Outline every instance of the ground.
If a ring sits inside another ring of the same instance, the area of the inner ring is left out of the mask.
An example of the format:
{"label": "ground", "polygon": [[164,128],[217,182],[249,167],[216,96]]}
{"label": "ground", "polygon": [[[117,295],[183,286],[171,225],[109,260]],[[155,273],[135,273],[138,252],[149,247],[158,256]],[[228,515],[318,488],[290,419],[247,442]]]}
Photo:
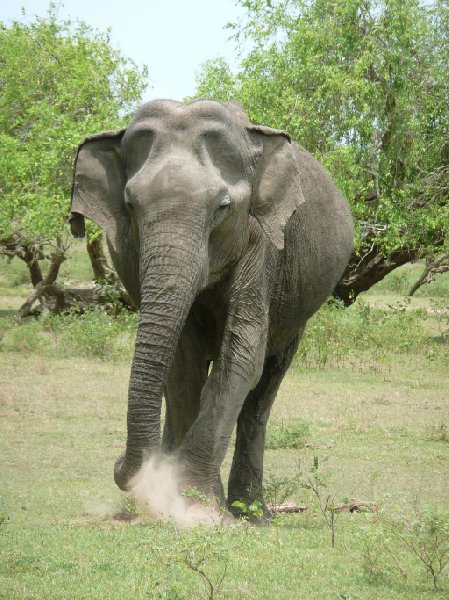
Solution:
{"label": "ground", "polygon": [[[0,480],[0,598],[15,599],[129,599],[152,598],[183,599],[211,597],[211,584],[217,597],[283,599],[397,599],[446,598],[449,592],[448,571],[438,577],[439,592],[434,593],[432,580],[423,565],[407,548],[407,531],[411,531],[436,551],[434,529],[424,531],[428,515],[438,515],[443,542],[449,545],[447,513],[449,502],[449,337],[447,317],[449,279],[442,277],[407,304],[403,294],[420,267],[415,264],[395,273],[348,311],[329,306],[314,319],[301,349],[282,386],[272,414],[266,453],[267,486],[281,494],[290,485],[290,500],[309,506],[305,513],[281,517],[269,528],[250,527],[245,523],[184,531],[172,523],[149,520],[143,508],[116,488],[112,475],[113,464],[124,445],[128,381],[135,316],[114,319],[102,314],[12,324],[11,315],[27,292],[25,273],[14,263],[0,266],[0,331],[2,335],[0,373],[0,449],[2,458]],[[336,515],[335,548],[317,499],[308,486],[308,479],[318,483],[323,506],[329,495],[329,505],[354,497],[378,503],[379,511]],[[66,277],[83,280],[90,275],[78,246],[71,270],[68,263]],[[227,478],[231,457],[229,452],[223,468],[223,479]],[[387,308],[400,300],[402,308]]]}

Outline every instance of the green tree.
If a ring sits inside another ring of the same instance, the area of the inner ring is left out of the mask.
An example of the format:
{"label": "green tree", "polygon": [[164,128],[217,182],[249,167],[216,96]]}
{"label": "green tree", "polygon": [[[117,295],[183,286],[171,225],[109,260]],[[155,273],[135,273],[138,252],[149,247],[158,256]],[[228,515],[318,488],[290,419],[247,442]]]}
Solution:
{"label": "green tree", "polygon": [[47,16],[28,23],[15,21],[8,25],[0,23],[0,177],[0,244],[3,254],[20,257],[28,263],[35,287],[43,280],[38,261],[50,256],[52,264],[46,279],[53,284],[65,253],[73,164],[77,147],[85,136],[103,129],[118,129],[140,102],[142,93],[147,85],[147,67],[140,68],[112,47],[108,33],[99,33],[84,23],[58,20],[54,4],[50,6]]}
{"label": "green tree", "polygon": [[398,266],[418,257],[430,257],[448,252],[449,126],[447,63],[449,58],[447,0],[421,2],[415,0],[239,0],[247,10],[247,20],[230,26],[243,56],[240,70],[234,75],[223,61],[207,62],[198,76],[198,95],[242,102],[252,121],[284,129],[325,164],[351,204],[357,227],[356,250],[337,292],[347,303]]}

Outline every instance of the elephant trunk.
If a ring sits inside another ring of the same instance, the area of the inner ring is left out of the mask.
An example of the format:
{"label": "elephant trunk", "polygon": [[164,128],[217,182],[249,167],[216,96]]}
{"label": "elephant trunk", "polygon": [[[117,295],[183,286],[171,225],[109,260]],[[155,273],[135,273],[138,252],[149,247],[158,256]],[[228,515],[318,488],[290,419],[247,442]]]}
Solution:
{"label": "elephant trunk", "polygon": [[145,230],[145,238],[141,250],[141,301],[140,314],[129,386],[127,427],[128,435],[126,451],[116,462],[114,476],[117,485],[122,489],[126,489],[130,478],[137,472],[146,456],[160,451],[160,423],[162,399],[164,388],[174,357],[182,329],[195,297],[204,281],[205,271],[205,245],[198,227],[188,232],[159,227],[159,233]]}

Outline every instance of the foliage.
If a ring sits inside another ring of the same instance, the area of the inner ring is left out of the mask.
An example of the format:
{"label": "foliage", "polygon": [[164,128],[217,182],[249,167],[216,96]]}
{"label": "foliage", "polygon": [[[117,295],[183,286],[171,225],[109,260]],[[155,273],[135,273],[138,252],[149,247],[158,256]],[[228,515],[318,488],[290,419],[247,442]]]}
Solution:
{"label": "foliage", "polygon": [[193,486],[188,486],[182,491],[181,495],[188,499],[193,500],[205,506],[210,506],[215,504],[215,499],[207,496],[197,488]]}
{"label": "foliage", "polygon": [[125,495],[122,499],[120,507],[118,511],[115,515],[116,520],[131,521],[137,519],[140,515],[140,507],[137,501],[134,497]]}
{"label": "foliage", "polygon": [[298,489],[299,484],[299,480],[298,476],[281,476],[273,472],[270,472],[264,476],[263,489],[264,500],[271,505],[271,512],[276,519],[278,506],[282,504],[291,497],[294,492]]}
{"label": "foliage", "polygon": [[[438,299],[432,302],[433,312],[428,315],[424,309],[411,310],[406,307],[374,308],[366,303],[359,301],[349,309],[343,309],[333,302],[323,307],[310,321],[293,364],[298,368],[316,368],[351,369],[362,373],[379,371],[388,366],[393,357],[406,353],[423,356],[430,360],[449,362],[447,339],[447,302]],[[29,320],[19,325],[12,321],[2,320],[0,332],[4,349],[16,352],[39,352],[45,356],[49,356],[56,351],[63,356],[82,356],[95,357],[104,360],[128,360],[132,357],[134,336],[137,325],[138,315],[122,311],[113,316],[96,307],[80,316],[74,313],[54,315],[44,312],[41,317]],[[285,423],[280,419],[272,419],[267,424],[266,447],[271,449],[300,448],[306,444],[310,435],[310,424],[303,420]],[[15,270],[12,277],[19,276]]]}
{"label": "foliage", "polygon": [[309,322],[295,359],[296,364],[311,367],[323,368],[327,365],[337,369],[350,363],[354,369],[365,371],[379,368],[380,361],[384,360],[390,353],[407,351],[421,353],[427,351],[430,359],[433,345],[424,325],[428,317],[426,310],[408,309],[407,304],[391,305],[387,308],[374,308],[369,304],[360,299],[348,309],[344,309],[338,302],[331,300],[316,313]]}
{"label": "foliage", "polygon": [[8,523],[9,519],[9,518],[4,507],[4,503],[1,497],[0,499],[0,532],[2,526]]}
{"label": "foliage", "polygon": [[28,23],[15,21],[8,25],[0,23],[0,140],[2,147],[0,158],[0,238],[6,238],[15,233],[28,240],[53,240],[65,230],[68,215],[73,163],[78,144],[88,135],[103,129],[120,128],[140,101],[141,95],[146,86],[147,68],[140,69],[111,45],[109,34],[95,31],[83,22],[58,21],[56,5],[51,4],[46,18],[36,17]]}
{"label": "foliage", "polygon": [[369,249],[374,240],[380,251],[387,255],[400,248],[409,248],[422,254],[431,254],[448,244],[449,223],[448,196],[449,121],[447,64],[449,20],[446,0],[423,2],[416,0],[240,0],[239,4],[247,9],[247,18],[230,26],[243,55],[240,70],[234,75],[222,60],[206,62],[198,78],[198,95],[242,102],[252,121],[286,130],[327,166],[339,186],[350,201],[357,224],[357,246],[361,255]]}
{"label": "foliage", "polygon": [[[124,362],[96,359],[68,345],[66,336],[43,329],[44,319],[31,319],[19,327],[3,316],[6,345],[1,341],[0,451],[2,456],[0,488],[9,522],[0,529],[0,587],[5,598],[137,599],[148,598],[195,600],[210,594],[205,579],[183,562],[184,552],[198,564],[216,587],[227,563],[226,575],[216,596],[223,598],[307,598],[381,598],[385,600],[426,600],[447,598],[449,580],[443,571],[438,584],[442,590],[435,593],[421,562],[392,536],[377,513],[338,514],[336,546],[331,552],[329,529],[309,489],[298,492],[310,509],[301,514],[284,515],[274,527],[231,526],[183,530],[169,522],[157,522],[143,516],[114,484],[111,468],[125,441],[126,390],[130,355],[121,354]],[[391,518],[396,513],[406,522],[414,520],[409,502],[415,493],[438,514],[447,510],[449,468],[447,443],[429,438],[430,428],[442,422],[447,414],[447,367],[440,359],[430,363],[425,357],[427,349],[404,348],[392,354],[392,363],[370,374],[329,368],[300,371],[293,369],[287,374],[272,412],[288,428],[307,418],[316,445],[330,458],[326,464],[320,459],[320,471],[331,470],[334,474],[322,496],[332,491],[339,500],[348,494],[377,501]],[[265,450],[265,472],[281,479],[295,474],[298,454],[308,476],[309,454],[322,452],[309,449]],[[120,325],[128,348],[132,345],[131,325],[136,319],[97,314],[107,331],[109,320]],[[364,547],[372,541],[381,554],[376,567],[385,572],[369,578]],[[15,350],[10,331],[40,339],[36,352]],[[381,544],[387,538],[405,576],[394,565]],[[415,311],[413,317],[432,333],[432,316],[422,321]],[[356,318],[356,305],[349,310],[330,313],[337,320],[343,312]],[[111,327],[110,350],[120,340]],[[222,472],[224,480],[232,458],[231,449]],[[129,522],[115,513],[127,508]],[[432,339],[436,352],[442,352],[443,346]],[[353,353],[357,352],[358,338],[352,339]],[[382,394],[389,403],[375,403]],[[112,357],[121,356],[114,348]]]}
{"label": "foliage", "polygon": [[239,501],[234,501],[231,506],[236,508],[240,511],[241,515],[241,519],[249,521],[263,517],[263,513],[262,504],[257,500],[247,503],[241,500]]}
{"label": "foliage", "polygon": [[397,573],[403,578],[407,579],[407,571],[404,565],[404,561],[391,542],[391,538],[382,521],[376,514],[371,522],[369,522],[370,517],[367,517],[368,521],[362,525],[357,534],[357,540],[361,547],[362,559],[361,564],[364,575],[372,584],[379,584],[386,580]]}
{"label": "foliage", "polygon": [[176,562],[199,576],[204,585],[205,593],[205,597],[211,600],[218,597],[222,588],[227,572],[229,557],[229,546],[226,542],[225,533],[222,526],[211,529],[197,527],[190,535],[186,536],[181,543],[181,547],[175,558]]}
{"label": "foliage", "polygon": [[412,554],[420,563],[432,581],[435,590],[439,589],[440,577],[449,565],[449,514],[427,511],[417,513],[412,520],[390,520],[388,524],[391,533],[403,548]]}
{"label": "foliage", "polygon": [[281,420],[271,419],[268,423],[265,442],[265,447],[272,449],[295,449],[302,448],[309,436],[310,431],[310,427],[308,423],[304,421],[300,423],[287,425]]}
{"label": "foliage", "polygon": [[373,522],[364,524],[358,534],[361,543],[363,560],[362,565],[366,577],[373,582],[379,582],[397,573],[405,579],[409,576],[405,566],[409,557],[423,568],[430,579],[435,591],[441,588],[441,579],[449,564],[449,514],[442,512],[438,512],[428,509],[421,510],[416,507],[411,516],[402,515],[396,518],[388,517],[385,513],[375,517]]}
{"label": "foliage", "polygon": [[12,322],[3,325],[1,334],[4,351],[23,352],[38,352],[45,356],[52,356],[55,351],[62,356],[81,356],[103,360],[129,360],[132,356],[134,334],[137,326],[137,315],[125,312],[114,317],[98,309],[91,309],[80,315],[75,313],[67,314],[52,314],[47,312],[37,319],[32,319],[20,324]]}
{"label": "foliage", "polygon": [[306,473],[302,473],[303,481],[299,484],[304,488],[310,490],[317,501],[319,509],[331,534],[331,545],[334,549],[335,545],[336,519],[338,514],[335,508],[335,501],[332,494],[323,493],[328,486],[329,481],[333,475],[331,471],[322,472],[320,461],[318,456],[314,456],[312,464]]}

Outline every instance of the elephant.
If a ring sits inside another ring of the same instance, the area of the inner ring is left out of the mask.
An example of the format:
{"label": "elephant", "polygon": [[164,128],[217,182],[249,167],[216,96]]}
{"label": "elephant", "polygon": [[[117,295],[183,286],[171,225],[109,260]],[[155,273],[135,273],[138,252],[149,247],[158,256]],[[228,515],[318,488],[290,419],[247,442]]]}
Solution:
{"label": "elephant", "polygon": [[[139,107],[126,129],[99,133],[87,138],[79,147],[75,163],[70,220],[72,234],[79,238],[85,235],[85,216],[104,229],[114,266],[129,295],[140,311],[128,391],[127,445],[114,467],[115,483],[125,491],[146,457],[170,454],[180,467],[182,485],[192,486],[230,506],[237,500],[259,500],[265,508],[262,491],[264,444],[267,422],[278,388],[294,356],[308,320],[329,297],[347,265],[353,246],[353,226],[349,206],[323,166],[283,131],[251,123],[240,103],[197,99],[186,104],[170,100],[154,100]],[[226,498],[219,471],[235,426],[236,438]],[[164,396],[166,404],[165,420],[161,436],[161,409]]]}

